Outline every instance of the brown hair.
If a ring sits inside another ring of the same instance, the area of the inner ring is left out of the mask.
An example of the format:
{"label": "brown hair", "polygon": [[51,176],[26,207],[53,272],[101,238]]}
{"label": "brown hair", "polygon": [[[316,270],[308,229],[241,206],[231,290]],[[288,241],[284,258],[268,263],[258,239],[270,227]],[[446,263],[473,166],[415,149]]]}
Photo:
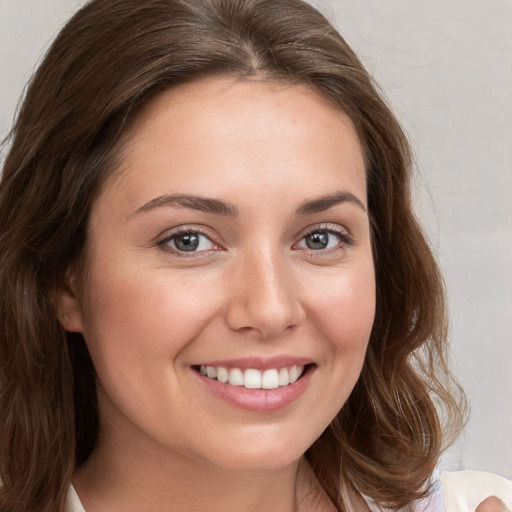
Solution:
{"label": "brown hair", "polygon": [[411,158],[406,137],[366,71],[345,41],[322,15],[301,0],[93,0],[80,9],[61,31],[32,79],[11,134],[0,190],[0,474],[0,506],[9,512],[61,511],[73,470],[86,460],[96,442],[97,420],[94,370],[81,335],[65,333],[56,319],[52,297],[67,268],[81,259],[91,204],[107,174],[116,168],[117,141],[129,121],[153,95],[174,85],[214,75],[264,79],[306,84],[351,116],[365,153],[377,286],[377,312],[363,371],[356,387],[337,417],[306,454],[321,485],[339,511],[361,504],[363,494],[382,506],[403,507],[427,493],[429,478],[444,446],[443,433],[455,433],[461,425],[460,406],[446,362],[446,324],[443,284],[433,255],[414,217],[410,198]]}

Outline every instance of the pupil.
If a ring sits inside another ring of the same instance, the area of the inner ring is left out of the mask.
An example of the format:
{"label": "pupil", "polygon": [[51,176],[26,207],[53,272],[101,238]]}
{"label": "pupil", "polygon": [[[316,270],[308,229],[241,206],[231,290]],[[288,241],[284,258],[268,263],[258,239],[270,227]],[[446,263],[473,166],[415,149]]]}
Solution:
{"label": "pupil", "polygon": [[307,236],[306,239],[306,245],[311,249],[323,249],[327,247],[329,239],[328,238],[328,234],[324,232],[317,232]]}
{"label": "pupil", "polygon": [[199,244],[199,235],[192,233],[178,236],[175,240],[175,244],[177,248],[182,251],[192,251],[196,250]]}

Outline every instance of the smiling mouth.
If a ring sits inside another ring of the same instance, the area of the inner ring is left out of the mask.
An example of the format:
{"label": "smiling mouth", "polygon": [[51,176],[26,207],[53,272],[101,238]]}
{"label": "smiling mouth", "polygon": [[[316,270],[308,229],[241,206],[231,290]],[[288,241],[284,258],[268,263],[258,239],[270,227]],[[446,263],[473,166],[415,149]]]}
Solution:
{"label": "smiling mouth", "polygon": [[267,390],[276,389],[288,386],[294,383],[301,378],[311,365],[294,365],[287,367],[267,369],[265,370],[252,369],[228,368],[220,366],[205,366],[201,365],[192,367],[203,376],[227,385],[234,386],[243,387],[247,389],[262,389]]}

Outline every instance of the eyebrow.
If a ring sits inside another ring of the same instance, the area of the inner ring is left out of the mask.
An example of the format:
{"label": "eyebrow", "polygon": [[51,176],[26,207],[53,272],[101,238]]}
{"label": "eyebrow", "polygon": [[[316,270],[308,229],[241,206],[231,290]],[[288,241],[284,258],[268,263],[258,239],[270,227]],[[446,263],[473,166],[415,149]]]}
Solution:
{"label": "eyebrow", "polygon": [[350,203],[355,205],[365,212],[368,211],[367,210],[362,201],[355,195],[348,191],[336,191],[336,192],[324,195],[318,198],[306,201],[301,204],[297,210],[296,215],[307,215],[322,212],[340,203]]}
{"label": "eyebrow", "polygon": [[[168,194],[154,198],[133,212],[129,217],[164,206],[179,206],[221,216],[238,217],[238,208],[233,204],[229,202],[217,199],[187,194]],[[366,213],[366,208],[360,199],[349,191],[337,191],[336,192],[303,202],[296,210],[296,216],[308,215],[321,212],[341,203],[351,203],[355,205]]]}
{"label": "eyebrow", "polygon": [[170,195],[163,195],[155,198],[146,203],[129,216],[131,217],[140,213],[145,212],[164,206],[179,206],[208,213],[225,216],[234,217],[238,216],[238,210],[236,206],[231,203],[222,200],[186,194],[172,194]]}

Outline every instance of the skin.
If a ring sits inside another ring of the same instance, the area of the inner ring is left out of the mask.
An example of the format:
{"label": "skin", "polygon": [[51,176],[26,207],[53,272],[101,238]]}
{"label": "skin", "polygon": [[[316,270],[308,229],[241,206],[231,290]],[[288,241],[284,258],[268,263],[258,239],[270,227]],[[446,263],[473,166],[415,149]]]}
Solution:
{"label": "skin", "polygon": [[511,512],[502,501],[497,498],[493,496],[486,499],[476,508],[475,512]]}
{"label": "skin", "polygon": [[[375,281],[366,198],[364,163],[358,138],[348,117],[306,87],[216,78],[176,87],[155,98],[125,134],[122,143],[122,166],[104,185],[91,210],[86,251],[87,277],[82,287],[71,269],[66,284],[58,293],[59,317],[64,328],[84,335],[97,372],[100,428],[98,445],[86,464],[76,472],[73,483],[87,511],[214,511],[231,512],[332,510],[303,456],[342,407],[359,377],[375,313]],[[247,411],[211,393],[193,367],[204,362],[250,357],[264,358],[286,356],[305,358],[312,363],[306,390],[290,404],[275,411]],[[237,216],[208,212],[173,203],[155,205],[155,199],[169,194],[185,194],[221,200],[237,211]],[[202,231],[200,251],[185,254],[176,247],[175,229]],[[337,199],[317,211],[300,211],[305,202],[336,194]],[[330,241],[327,249],[311,249],[306,243],[311,232],[323,234]]]}

